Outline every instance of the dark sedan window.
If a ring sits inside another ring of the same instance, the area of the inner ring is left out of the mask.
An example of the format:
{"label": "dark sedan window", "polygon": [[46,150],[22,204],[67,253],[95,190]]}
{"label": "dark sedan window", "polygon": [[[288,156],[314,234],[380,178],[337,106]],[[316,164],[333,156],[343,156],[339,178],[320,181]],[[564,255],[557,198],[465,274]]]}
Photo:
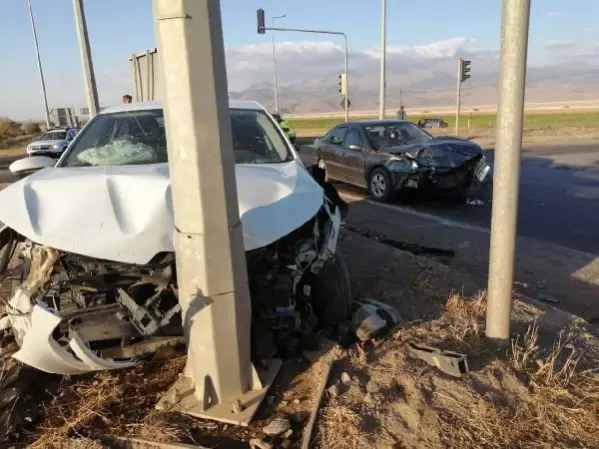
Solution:
{"label": "dark sedan window", "polygon": [[350,129],[345,140],[345,146],[348,147],[351,145],[356,145],[362,147],[364,146],[363,140],[358,129],[354,128]]}
{"label": "dark sedan window", "polygon": [[346,134],[347,132],[347,127],[343,126],[344,127],[339,127],[332,130],[327,136],[325,140],[325,143],[329,143],[335,145],[342,145]]}
{"label": "dark sedan window", "polygon": [[393,122],[395,123],[370,125],[363,127],[371,146],[376,150],[385,147],[390,147],[410,144],[416,142],[427,141],[435,138],[412,123],[406,122]]}

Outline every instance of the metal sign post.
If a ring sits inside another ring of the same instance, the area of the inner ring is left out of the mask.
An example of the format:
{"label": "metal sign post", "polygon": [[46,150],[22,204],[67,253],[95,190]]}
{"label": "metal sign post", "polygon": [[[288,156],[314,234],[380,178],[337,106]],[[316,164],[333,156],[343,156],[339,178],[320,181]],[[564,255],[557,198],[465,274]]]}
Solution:
{"label": "metal sign post", "polygon": [[34,41],[37,62],[41,85],[42,94],[44,105],[45,117],[47,130],[51,127],[49,108],[48,105],[46,89],[42,66],[39,50],[38,42],[34,19],[32,9],[31,0],[28,0],[30,19]]}
{"label": "metal sign post", "polygon": [[185,374],[159,402],[158,408],[180,411],[204,418],[245,425],[251,420],[281,364],[278,359],[258,374],[250,359],[251,311],[242,228],[239,216],[221,17],[219,0],[154,0],[159,48],[161,54],[165,92],[165,115],[174,212],[178,290],[185,336],[188,348],[188,360]]}
{"label": "metal sign post", "polygon": [[520,162],[524,110],[525,84],[530,8],[530,0],[503,0],[499,95],[494,172],[489,274],[486,331],[486,337],[501,344],[509,343],[514,261],[515,252]]}

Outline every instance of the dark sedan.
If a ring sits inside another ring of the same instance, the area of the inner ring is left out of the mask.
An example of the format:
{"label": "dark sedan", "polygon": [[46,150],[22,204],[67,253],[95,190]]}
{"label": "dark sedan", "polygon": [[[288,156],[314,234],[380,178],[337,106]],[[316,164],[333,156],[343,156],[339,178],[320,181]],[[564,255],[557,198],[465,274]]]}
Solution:
{"label": "dark sedan", "polygon": [[411,122],[395,120],[381,120],[377,121],[361,121],[341,123],[316,141],[318,167],[326,171],[327,178],[367,188],[372,198],[379,201],[390,201],[399,191],[410,190],[433,191],[450,195],[463,200],[468,190],[474,182],[484,182],[490,170],[481,148],[476,144],[467,140],[435,138]]}

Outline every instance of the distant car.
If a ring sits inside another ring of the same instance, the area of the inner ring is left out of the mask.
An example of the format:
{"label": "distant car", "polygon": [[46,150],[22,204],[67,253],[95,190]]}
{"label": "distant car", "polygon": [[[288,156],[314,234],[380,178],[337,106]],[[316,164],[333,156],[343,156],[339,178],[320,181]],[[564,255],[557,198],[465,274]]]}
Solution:
{"label": "distant car", "polygon": [[482,150],[477,144],[466,140],[435,138],[411,122],[395,120],[380,120],[378,121],[359,121],[342,123],[317,140],[316,144],[318,168],[325,170],[327,179],[341,181],[368,189],[371,197],[378,201],[389,201],[402,190],[434,191],[451,195],[460,199],[465,199],[467,191],[474,182],[484,182],[490,170]]}
{"label": "distant car", "polygon": [[27,154],[30,156],[47,156],[57,158],[62,154],[76,135],[78,131],[76,128],[59,128],[55,129],[52,129],[38,136],[35,141],[31,142],[27,147]]}
{"label": "distant car", "polygon": [[430,119],[426,118],[428,119],[422,119],[418,121],[418,126],[421,128],[444,128],[448,127],[448,123],[443,120],[438,118],[434,118]]}

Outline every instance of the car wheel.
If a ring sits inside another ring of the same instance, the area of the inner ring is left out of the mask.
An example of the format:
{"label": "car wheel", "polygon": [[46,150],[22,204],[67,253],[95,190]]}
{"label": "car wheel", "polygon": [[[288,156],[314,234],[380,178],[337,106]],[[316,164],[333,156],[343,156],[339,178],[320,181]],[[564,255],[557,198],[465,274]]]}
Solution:
{"label": "car wheel", "polygon": [[381,168],[375,168],[371,173],[369,177],[368,188],[370,196],[376,201],[385,202],[389,201],[391,194],[392,189],[390,176],[387,171]]}
{"label": "car wheel", "polygon": [[321,325],[328,326],[333,326],[345,322],[350,319],[352,308],[352,296],[349,272],[341,253],[336,253],[332,260],[328,261],[322,268],[312,282],[311,304],[314,311],[319,320]]}

